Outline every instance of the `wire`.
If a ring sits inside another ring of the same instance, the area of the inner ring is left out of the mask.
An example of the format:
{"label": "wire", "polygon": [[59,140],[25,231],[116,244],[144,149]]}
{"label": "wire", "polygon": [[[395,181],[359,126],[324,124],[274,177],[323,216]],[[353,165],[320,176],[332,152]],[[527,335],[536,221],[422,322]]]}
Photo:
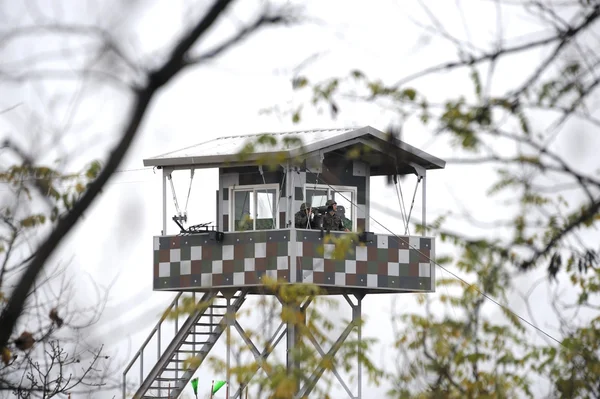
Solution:
{"label": "wire", "polygon": [[191,171],[189,189],[188,187],[188,192],[184,211],[184,215],[188,216],[187,215],[188,204],[191,192],[194,175],[195,169],[193,168],[192,167]]}
{"label": "wire", "polygon": [[[510,309],[507,305],[504,305],[483,292],[475,285],[469,283],[434,260],[429,257],[413,246],[406,240],[404,238],[400,237],[373,217],[369,215],[369,218],[382,227],[392,235],[406,243],[411,248],[416,251],[442,270],[446,272],[468,287],[472,287],[481,295],[486,299],[507,311],[523,322],[557,343],[562,346],[565,346],[562,342]],[[115,171],[115,173],[120,173],[147,170],[152,170],[152,168],[143,168],[119,170]],[[358,204],[354,203],[341,193],[338,193],[352,205],[358,208]],[[309,168],[305,168],[308,172],[316,176],[318,181],[319,173],[312,172]],[[134,182],[115,182],[111,184],[128,183],[134,183],[145,182],[143,181],[136,181]],[[323,181],[330,189],[334,189],[333,186]],[[253,172],[240,172],[243,174],[255,173]],[[22,181],[36,180],[34,179],[23,179]],[[414,205],[414,198],[411,207],[411,213],[412,211],[412,205]],[[1,183],[9,184],[7,182],[0,182]]]}
{"label": "wire", "polygon": [[400,211],[403,223],[404,223],[405,231],[408,231],[408,223],[406,219],[404,202],[402,193],[398,183],[397,178],[398,177],[394,176],[394,186],[398,199]]}
{"label": "wire", "polygon": [[[115,170],[114,173],[122,173],[140,171],[144,171],[148,170],[149,171],[153,169],[153,167],[147,167],[143,168],[125,169],[119,170]],[[17,180],[20,182],[33,181],[38,180],[40,179],[32,178],[25,178]],[[64,178],[61,176],[57,176],[55,177],[48,179],[50,180],[61,180]],[[0,181],[0,184],[10,184],[10,182],[6,181]],[[77,174],[76,176],[84,176],[86,175],[85,171],[84,173]]]}
{"label": "wire", "polygon": [[413,194],[413,197],[410,209],[409,208],[409,212],[407,216],[407,229],[405,233],[406,234],[408,234],[408,226],[410,221],[410,217],[412,213],[412,211],[414,207],[416,195],[420,181],[422,180],[422,177],[420,175],[417,180],[417,182],[415,186],[415,190]]}
{"label": "wire", "polygon": [[[386,230],[392,235],[406,243],[411,248],[416,251],[442,270],[448,273],[468,287],[473,288],[486,299],[518,318],[520,320],[560,345],[563,346],[565,345],[560,341],[542,329],[513,311],[506,305],[501,304],[496,300],[482,291],[475,285],[469,283],[434,260],[413,246],[405,239],[397,235],[384,225],[370,215],[369,218]],[[352,201],[342,195],[347,200],[354,206],[358,208],[358,204],[353,203]],[[308,172],[314,174],[309,168],[305,168]],[[334,188],[329,184],[325,182],[332,190]]]}

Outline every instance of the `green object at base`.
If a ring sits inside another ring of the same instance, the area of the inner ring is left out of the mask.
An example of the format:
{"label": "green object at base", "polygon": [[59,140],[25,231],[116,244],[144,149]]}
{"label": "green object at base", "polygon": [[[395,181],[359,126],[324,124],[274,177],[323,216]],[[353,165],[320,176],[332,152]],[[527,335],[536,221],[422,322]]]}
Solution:
{"label": "green object at base", "polygon": [[215,381],[213,388],[213,394],[215,393],[222,387],[226,384],[226,381],[218,380],[220,381]]}
{"label": "green object at base", "polygon": [[196,396],[198,392],[198,378],[195,378],[191,380],[192,387],[195,394]]}

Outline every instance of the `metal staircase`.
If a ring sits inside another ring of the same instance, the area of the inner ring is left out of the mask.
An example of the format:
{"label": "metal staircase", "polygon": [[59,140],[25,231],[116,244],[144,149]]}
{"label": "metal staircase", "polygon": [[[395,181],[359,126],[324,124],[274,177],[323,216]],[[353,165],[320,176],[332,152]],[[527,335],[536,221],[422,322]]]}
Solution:
{"label": "metal staircase", "polygon": [[[161,336],[168,311],[177,310],[181,299],[181,293],[177,295],[165,313],[123,373],[123,399],[127,399],[127,376],[135,362],[139,360],[139,378],[141,382],[132,398],[138,399],[149,398],[158,398],[173,399],[178,397],[227,327],[226,315],[227,311],[227,297],[220,292],[210,292],[203,295],[197,303],[196,310],[182,323],[180,328],[176,319],[174,337],[165,349],[161,351]],[[153,358],[158,358],[149,372],[144,376],[144,355],[149,343],[153,338],[157,338],[157,350]],[[246,297],[246,291],[238,291],[232,294],[230,303],[232,315],[236,313],[245,301]],[[190,357],[196,357],[198,361],[185,364]]]}

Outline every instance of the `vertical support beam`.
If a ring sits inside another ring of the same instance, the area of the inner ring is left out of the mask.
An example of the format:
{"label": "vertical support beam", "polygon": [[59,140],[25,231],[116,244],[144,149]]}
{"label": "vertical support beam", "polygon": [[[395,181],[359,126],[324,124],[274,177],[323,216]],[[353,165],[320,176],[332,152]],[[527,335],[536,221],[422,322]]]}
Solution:
{"label": "vertical support beam", "polygon": [[219,216],[219,209],[221,209],[221,204],[219,200],[220,195],[222,190],[218,189],[216,193],[217,199],[215,203],[216,204],[215,219],[216,220],[215,225],[215,229],[218,231],[222,231],[224,230],[219,230],[219,226],[221,225],[223,218],[222,216]]}
{"label": "vertical support beam", "polygon": [[290,231],[288,250],[290,259],[289,270],[289,282],[292,284],[298,283],[298,276],[297,253],[297,231],[294,225]]}
{"label": "vertical support beam", "polygon": [[293,177],[294,173],[291,162],[289,159],[286,164],[286,196],[287,200],[286,213],[286,228],[295,228],[295,224],[293,223],[294,207],[294,203],[295,191],[293,185]]}
{"label": "vertical support beam", "polygon": [[427,183],[426,178],[426,172],[427,171],[423,170],[422,181],[422,221],[423,229],[422,236],[426,236],[427,235],[427,231],[426,224],[427,226],[426,211],[426,187]]}
{"label": "vertical support beam", "polygon": [[227,366],[226,375],[226,399],[230,399],[230,393],[231,371],[231,339],[232,313],[231,299],[234,293],[228,291],[222,294],[226,297],[227,304],[226,319],[226,368]]}
{"label": "vertical support beam", "polygon": [[370,171],[370,165],[365,163],[366,167],[366,181],[365,188],[366,194],[365,192],[366,197],[365,206],[365,231],[370,231],[370,202],[371,204],[370,197],[370,180],[371,176]]}
{"label": "vertical support beam", "polygon": [[162,173],[162,200],[163,204],[162,221],[162,228],[161,235],[167,235],[166,227],[167,221],[167,171],[163,166]]}
{"label": "vertical support beam", "polygon": [[[296,326],[293,322],[288,322],[286,330],[287,350],[286,355],[286,366],[288,377],[292,378],[296,378],[298,368],[299,365],[295,357],[296,357],[295,350],[296,352],[299,337],[298,334],[298,330]],[[282,303],[282,306],[290,307],[292,311],[297,312],[301,312],[300,307],[290,303]],[[296,381],[294,392],[291,393],[290,397],[295,397],[299,389],[299,381]]]}
{"label": "vertical support beam", "polygon": [[295,225],[295,212],[294,205],[296,200],[295,195],[295,181],[296,173],[290,162],[288,166],[286,177],[286,184],[288,196],[288,204],[289,220],[291,221],[289,242],[288,249],[288,253],[290,261],[289,266],[289,282],[293,284],[298,282],[297,275],[297,233]]}
{"label": "vertical support beam", "polygon": [[362,365],[361,361],[362,353],[362,300],[364,295],[356,295],[357,300],[357,304],[355,308],[353,308],[353,319],[355,315],[354,313],[357,313],[358,323],[357,330],[358,336],[358,345],[357,352],[358,356],[357,375],[357,395],[356,399],[362,399]]}

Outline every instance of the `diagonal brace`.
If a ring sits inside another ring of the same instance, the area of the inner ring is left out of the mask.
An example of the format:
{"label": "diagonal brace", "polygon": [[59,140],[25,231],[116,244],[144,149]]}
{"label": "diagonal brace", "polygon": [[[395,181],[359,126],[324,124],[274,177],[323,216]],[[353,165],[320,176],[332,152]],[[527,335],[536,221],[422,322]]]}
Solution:
{"label": "diagonal brace", "polygon": [[[268,355],[272,352],[274,347],[270,344],[274,341],[283,325],[283,323],[280,324],[276,331],[271,338],[267,343],[265,348],[261,354],[258,350],[252,341],[248,336],[242,327],[237,320],[234,323],[235,328],[239,333],[242,338],[251,351],[255,359],[259,364],[260,368]],[[266,369],[265,372],[269,374]]]}
{"label": "diagonal brace", "polygon": [[[297,397],[300,398],[307,397],[312,391],[316,385],[316,384],[324,372],[325,368],[322,361],[321,363],[313,373],[306,384],[302,388],[299,393]],[[329,357],[333,357],[341,347],[343,343],[349,335],[354,327],[357,326],[357,322],[353,319],[348,325],[342,333],[338,339],[332,346],[325,356]]]}
{"label": "diagonal brace", "polygon": [[[307,327],[304,332],[305,332],[309,339],[313,344],[323,359],[326,355],[324,351],[314,336],[311,331],[310,332]],[[347,393],[350,398],[355,398],[352,392],[347,385],[339,373],[333,364],[331,370]]]}
{"label": "diagonal brace", "polygon": [[[234,399],[240,397],[244,389],[262,366],[264,362],[273,351],[286,333],[286,331],[280,332],[285,323],[281,323],[272,336],[267,342],[265,348],[261,354],[247,335],[239,323],[236,320],[234,325],[253,354],[258,363],[253,374],[249,378],[247,382],[243,383],[241,387],[237,390],[233,396]],[[265,370],[269,376],[271,375]]]}

